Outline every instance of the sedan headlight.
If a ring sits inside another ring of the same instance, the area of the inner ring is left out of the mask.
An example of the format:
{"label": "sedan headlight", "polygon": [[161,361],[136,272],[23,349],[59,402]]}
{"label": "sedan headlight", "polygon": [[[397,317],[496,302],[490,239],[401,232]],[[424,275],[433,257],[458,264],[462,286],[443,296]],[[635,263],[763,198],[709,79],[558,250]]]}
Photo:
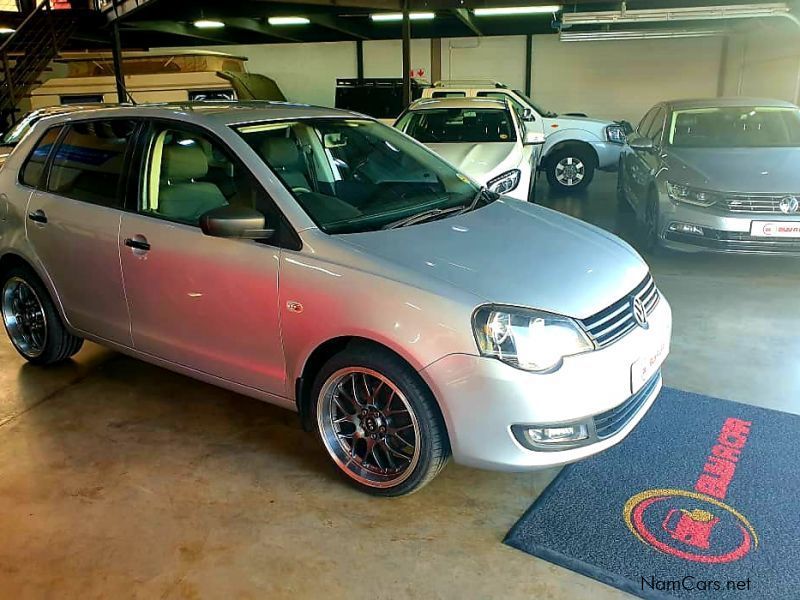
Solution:
{"label": "sedan headlight", "polygon": [[542,372],[554,370],[561,366],[564,357],[593,350],[594,346],[580,327],[570,318],[534,310],[521,308],[489,305],[481,307],[473,315],[473,327],[479,350],[483,356],[494,357],[515,367],[529,371]]}
{"label": "sedan headlight", "polygon": [[610,125],[606,127],[606,137],[608,141],[616,143],[623,144],[626,142],[626,136],[624,128],[620,125]]}
{"label": "sedan headlight", "polygon": [[516,169],[514,170],[508,171],[490,180],[487,185],[488,189],[493,192],[500,194],[504,194],[514,190],[520,182],[521,170]]}
{"label": "sedan headlight", "polygon": [[695,189],[688,186],[667,181],[666,186],[667,192],[670,198],[675,201],[701,207],[710,207],[718,201],[718,195],[711,192]]}

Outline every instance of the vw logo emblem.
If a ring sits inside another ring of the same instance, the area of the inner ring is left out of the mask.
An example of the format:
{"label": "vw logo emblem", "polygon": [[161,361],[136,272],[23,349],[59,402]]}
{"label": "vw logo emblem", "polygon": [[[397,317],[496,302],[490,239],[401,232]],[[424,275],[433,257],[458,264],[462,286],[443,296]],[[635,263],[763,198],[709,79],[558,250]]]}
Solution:
{"label": "vw logo emblem", "polygon": [[641,327],[645,329],[649,328],[647,313],[643,302],[640,297],[635,297],[632,301],[632,311],[634,318],[635,322]]}
{"label": "vw logo emblem", "polygon": [[785,214],[797,213],[800,207],[800,203],[797,197],[791,196],[786,196],[780,200],[779,209]]}

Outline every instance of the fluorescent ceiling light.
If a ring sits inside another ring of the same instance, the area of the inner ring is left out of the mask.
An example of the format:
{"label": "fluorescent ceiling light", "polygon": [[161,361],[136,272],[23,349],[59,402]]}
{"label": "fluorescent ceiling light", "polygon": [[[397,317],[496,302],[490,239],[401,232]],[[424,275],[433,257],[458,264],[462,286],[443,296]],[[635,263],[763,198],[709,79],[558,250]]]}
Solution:
{"label": "fluorescent ceiling light", "polygon": [[[402,13],[374,13],[370,15],[371,21],[379,22],[400,21],[404,18]],[[435,18],[435,12],[409,12],[409,20],[430,20]]]}
{"label": "fluorescent ceiling light", "polygon": [[15,29],[3,26],[0,26],[0,35],[10,34],[15,32]]}
{"label": "fluorescent ceiling light", "polygon": [[652,9],[608,11],[564,13],[562,17],[562,25],[601,24],[698,20],[752,18],[757,18],[779,16],[789,14],[789,9],[786,3],[770,3],[768,4],[752,4]]}
{"label": "fluorescent ceiling light", "polygon": [[518,15],[541,14],[549,14],[559,12],[563,8],[559,5],[547,5],[543,6],[526,6],[508,7],[486,8],[477,8],[472,12],[477,16],[499,16]]}
{"label": "fluorescent ceiling light", "polygon": [[654,30],[616,31],[562,31],[560,35],[560,41],[565,42],[598,41],[623,40],[663,39],[709,37],[712,36],[722,35],[726,32],[719,30],[704,29],[702,30]]}
{"label": "fluorescent ceiling light", "polygon": [[223,22],[216,20],[201,19],[194,22],[194,26],[198,28],[205,29],[215,29],[222,28],[225,26]]}
{"label": "fluorescent ceiling light", "polygon": [[310,23],[310,21],[308,18],[296,16],[286,16],[282,17],[268,17],[268,23],[275,26],[288,25],[306,25]]}

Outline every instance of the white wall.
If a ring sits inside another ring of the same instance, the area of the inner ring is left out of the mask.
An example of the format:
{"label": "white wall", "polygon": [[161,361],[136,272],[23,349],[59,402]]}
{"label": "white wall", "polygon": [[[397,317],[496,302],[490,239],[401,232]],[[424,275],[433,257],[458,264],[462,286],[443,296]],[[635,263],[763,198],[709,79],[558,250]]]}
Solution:
{"label": "white wall", "polygon": [[500,81],[515,89],[523,89],[525,78],[525,51],[526,45],[524,36],[502,36],[504,37],[458,38],[442,39],[442,79],[486,79]]}

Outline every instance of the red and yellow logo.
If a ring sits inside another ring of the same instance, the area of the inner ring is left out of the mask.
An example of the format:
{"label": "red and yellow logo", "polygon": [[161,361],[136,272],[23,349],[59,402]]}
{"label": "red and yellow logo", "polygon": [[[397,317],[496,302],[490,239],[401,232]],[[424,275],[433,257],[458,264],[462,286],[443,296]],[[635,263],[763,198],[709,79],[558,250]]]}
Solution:
{"label": "red and yellow logo", "polygon": [[623,517],[630,531],[642,542],[661,552],[694,562],[707,563],[726,563],[741,559],[760,543],[755,530],[743,515],[723,501],[734,475],[742,450],[746,444],[752,423],[729,417],[725,422],[693,491],[667,488],[646,490],[631,497],[623,507]]}

